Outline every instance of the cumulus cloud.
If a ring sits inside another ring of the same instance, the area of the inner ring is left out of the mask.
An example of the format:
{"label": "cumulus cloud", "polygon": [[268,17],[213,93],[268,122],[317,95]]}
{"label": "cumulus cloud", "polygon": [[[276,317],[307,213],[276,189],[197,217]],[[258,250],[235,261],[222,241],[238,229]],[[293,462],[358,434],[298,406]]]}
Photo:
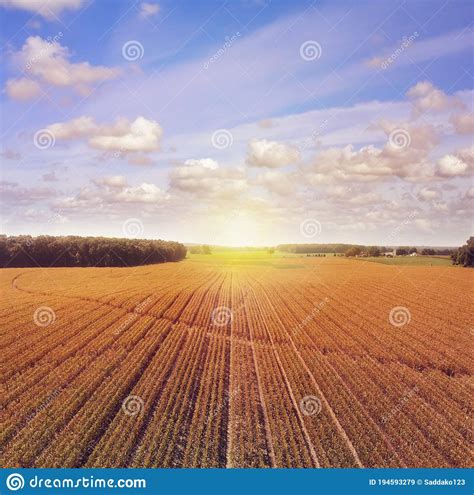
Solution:
{"label": "cumulus cloud", "polygon": [[412,100],[414,117],[416,117],[427,111],[440,112],[454,108],[464,108],[464,104],[459,98],[448,95],[441,90],[437,88],[429,81],[421,81],[407,91],[408,98]]}
{"label": "cumulus cloud", "polygon": [[207,158],[205,159],[194,159],[186,160],[183,164],[176,167],[170,172],[170,188],[176,192],[184,192],[197,195],[201,200],[213,198],[219,198],[226,199],[235,198],[247,190],[248,186],[244,170],[239,167],[231,168],[229,167],[225,168],[219,167],[218,163],[211,159]]}
{"label": "cumulus cloud", "polygon": [[297,184],[295,175],[275,170],[269,170],[261,174],[257,175],[255,183],[264,187],[269,191],[284,196],[290,195],[295,192]]}
{"label": "cumulus cloud", "polygon": [[154,184],[147,183],[143,183],[136,187],[128,187],[124,188],[114,196],[114,199],[119,202],[134,203],[157,203],[166,199],[167,197],[166,193],[159,187]]}
{"label": "cumulus cloud", "polygon": [[206,159],[189,159],[184,162],[186,167],[187,166],[191,167],[193,168],[189,169],[194,171],[199,169],[199,167],[206,169],[216,170],[218,168],[218,164],[215,160],[208,158],[204,158]]}
{"label": "cumulus cloud", "polygon": [[90,117],[83,116],[67,122],[57,123],[48,126],[47,129],[52,132],[57,140],[69,140],[84,137],[88,137],[88,143],[90,147],[97,149],[108,151],[118,151],[123,153],[134,152],[147,152],[158,151],[161,146],[162,128],[156,121],[150,120],[140,116],[131,122],[125,118],[119,118],[113,125],[99,125]]}
{"label": "cumulus cloud", "polygon": [[93,66],[87,62],[74,63],[70,61],[71,55],[68,48],[63,46],[56,40],[52,42],[43,39],[39,36],[30,36],[26,40],[21,50],[12,55],[22,70],[27,72],[31,77],[35,78],[41,83],[45,83],[60,87],[71,87],[80,93],[88,93],[90,84],[116,78],[120,73],[119,69],[100,66]]}
{"label": "cumulus cloud", "polygon": [[156,15],[160,10],[160,8],[159,4],[153,3],[142,2],[139,7],[139,16],[144,19],[148,17]]}
{"label": "cumulus cloud", "polygon": [[466,113],[453,114],[450,119],[450,120],[457,134],[474,134],[474,114],[470,112],[464,112]]}
{"label": "cumulus cloud", "polygon": [[24,101],[30,100],[36,97],[41,94],[41,90],[40,85],[36,81],[26,78],[20,78],[18,79],[11,79],[7,80],[5,89],[7,94],[9,98],[17,100]]}
{"label": "cumulus cloud", "polygon": [[418,193],[418,198],[422,201],[428,201],[433,200],[439,198],[440,194],[441,193],[437,190],[432,188],[427,187],[423,187]]}
{"label": "cumulus cloud", "polygon": [[[415,126],[404,123],[397,124],[386,121],[381,121],[378,126],[387,135],[387,142],[382,148],[370,145],[355,149],[353,145],[348,145],[341,148],[332,147],[324,150],[316,156],[307,170],[307,178],[312,185],[326,184],[336,182],[351,181],[366,182],[387,180],[396,177],[413,180],[418,180],[429,176],[431,167],[428,159],[428,155],[438,142],[439,132],[437,128],[429,124]],[[403,142],[398,142],[396,135],[398,133],[403,138]]]}
{"label": "cumulus cloud", "polygon": [[88,140],[91,147],[108,151],[137,152],[149,152],[159,150],[162,136],[162,128],[157,122],[140,117],[137,117],[134,121],[129,123],[126,119],[120,119],[115,126],[109,129],[105,128],[101,128],[97,133]]}
{"label": "cumulus cloud", "polygon": [[39,0],[0,0],[0,5],[9,8],[15,8],[36,14],[38,14],[48,20],[52,20],[56,18],[65,10],[78,10],[85,2],[85,0],[49,0],[45,1]]}
{"label": "cumulus cloud", "polygon": [[109,176],[97,179],[94,182],[99,185],[104,185],[113,188],[123,188],[127,186],[127,182],[124,176],[116,175],[112,176]]}
{"label": "cumulus cloud", "polygon": [[265,139],[261,140],[254,139],[249,143],[246,163],[251,166],[257,167],[274,168],[282,167],[299,161],[300,155],[299,151],[295,148],[286,144],[275,141],[270,141]]}
{"label": "cumulus cloud", "polygon": [[94,187],[84,187],[74,196],[65,197],[56,202],[56,206],[62,209],[73,210],[78,211],[91,210],[97,211],[99,209],[111,211],[117,208],[123,207],[134,204],[150,207],[161,206],[168,200],[169,196],[162,188],[155,184],[145,182],[137,186],[130,186],[123,176],[116,175],[99,178],[93,181]]}
{"label": "cumulus cloud", "polygon": [[473,147],[458,150],[453,154],[444,155],[437,163],[437,174],[442,177],[450,177],[465,176],[472,172],[474,165],[474,145]]}
{"label": "cumulus cloud", "polygon": [[81,116],[81,117],[62,123],[56,123],[48,126],[47,129],[51,131],[55,137],[55,139],[62,140],[69,140],[91,135],[99,130],[99,127],[91,117]]}

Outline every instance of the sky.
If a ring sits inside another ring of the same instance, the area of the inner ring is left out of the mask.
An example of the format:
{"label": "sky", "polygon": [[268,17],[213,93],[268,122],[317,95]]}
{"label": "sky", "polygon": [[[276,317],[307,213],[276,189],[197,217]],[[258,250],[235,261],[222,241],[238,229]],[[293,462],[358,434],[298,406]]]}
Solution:
{"label": "sky", "polygon": [[228,1],[22,0],[0,0],[1,39],[1,232],[8,235],[83,235],[150,238],[225,245],[263,245],[340,242],[363,244],[458,246],[472,234],[474,146],[473,87],[474,3],[461,0],[297,1],[241,0]]}

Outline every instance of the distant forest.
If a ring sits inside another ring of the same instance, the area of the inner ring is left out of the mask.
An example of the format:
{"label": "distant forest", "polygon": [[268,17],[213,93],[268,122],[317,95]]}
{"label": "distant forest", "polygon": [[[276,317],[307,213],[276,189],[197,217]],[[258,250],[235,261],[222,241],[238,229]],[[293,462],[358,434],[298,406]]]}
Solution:
{"label": "distant forest", "polygon": [[[335,253],[344,254],[347,256],[355,256],[361,254],[366,254],[370,256],[378,256],[385,252],[394,250],[394,247],[356,245],[352,244],[283,244],[277,246],[278,251],[301,254],[314,253]],[[424,255],[451,255],[454,249],[446,248],[427,248],[419,249],[415,247],[410,247],[399,247],[395,250],[397,255],[405,255],[413,253],[418,253]]]}
{"label": "distant forest", "polygon": [[[277,246],[277,250],[285,252],[294,253],[345,253],[349,249],[356,246],[351,244],[282,244]],[[364,246],[356,245],[361,248]]]}
{"label": "distant forest", "polygon": [[0,267],[51,267],[84,267],[133,266],[160,263],[171,261],[179,261],[185,258],[187,250],[183,244],[171,241],[118,238],[66,236],[57,237],[51,236],[10,236],[0,235]]}

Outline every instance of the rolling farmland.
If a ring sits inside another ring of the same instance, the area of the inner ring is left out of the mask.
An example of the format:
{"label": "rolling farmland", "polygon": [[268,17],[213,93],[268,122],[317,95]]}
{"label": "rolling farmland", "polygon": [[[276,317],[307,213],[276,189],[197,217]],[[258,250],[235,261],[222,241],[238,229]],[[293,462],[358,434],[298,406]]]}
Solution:
{"label": "rolling farmland", "polygon": [[14,268],[1,270],[1,342],[3,382],[1,467],[464,467],[472,464],[472,413],[473,331],[470,295],[474,278],[472,270],[441,266],[393,266],[340,258],[218,257],[193,256],[183,262],[125,268]]}

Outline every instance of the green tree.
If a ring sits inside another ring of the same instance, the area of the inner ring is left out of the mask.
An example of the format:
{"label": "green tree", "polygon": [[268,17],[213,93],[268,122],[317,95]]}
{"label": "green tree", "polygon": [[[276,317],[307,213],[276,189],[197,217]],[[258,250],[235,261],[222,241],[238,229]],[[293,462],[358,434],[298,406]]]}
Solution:
{"label": "green tree", "polygon": [[465,267],[470,267],[474,266],[474,237],[470,237],[467,241],[466,244],[462,246],[451,256],[453,264],[457,265],[461,265]]}
{"label": "green tree", "polygon": [[356,246],[353,246],[346,251],[345,254],[346,257],[352,257],[360,255],[362,249]]}
{"label": "green tree", "polygon": [[381,253],[380,248],[379,248],[376,246],[370,246],[368,250],[368,255],[372,257],[379,257]]}
{"label": "green tree", "polygon": [[202,254],[204,254],[208,255],[212,254],[211,249],[209,245],[202,245],[201,250]]}

